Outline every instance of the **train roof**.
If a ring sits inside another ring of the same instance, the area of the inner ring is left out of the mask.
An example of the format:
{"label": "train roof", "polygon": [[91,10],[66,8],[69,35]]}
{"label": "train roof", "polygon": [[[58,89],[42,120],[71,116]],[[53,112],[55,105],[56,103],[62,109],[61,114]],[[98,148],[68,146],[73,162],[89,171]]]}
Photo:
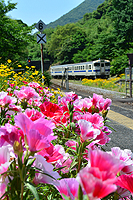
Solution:
{"label": "train roof", "polygon": [[100,60],[89,61],[87,62],[75,63],[69,64],[59,65],[51,66],[51,68],[54,67],[55,68],[62,67],[71,66],[78,65],[91,64],[94,62],[100,62],[98,61],[102,62],[100,61],[111,62],[109,60],[101,59],[103,60],[98,59]]}

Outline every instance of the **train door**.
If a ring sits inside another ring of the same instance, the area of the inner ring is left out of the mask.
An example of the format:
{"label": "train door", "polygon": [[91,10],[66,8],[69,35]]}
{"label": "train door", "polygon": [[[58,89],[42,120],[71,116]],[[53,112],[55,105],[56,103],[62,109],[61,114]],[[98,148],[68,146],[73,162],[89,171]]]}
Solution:
{"label": "train door", "polygon": [[105,73],[105,63],[103,62],[100,63],[101,75],[104,75]]}

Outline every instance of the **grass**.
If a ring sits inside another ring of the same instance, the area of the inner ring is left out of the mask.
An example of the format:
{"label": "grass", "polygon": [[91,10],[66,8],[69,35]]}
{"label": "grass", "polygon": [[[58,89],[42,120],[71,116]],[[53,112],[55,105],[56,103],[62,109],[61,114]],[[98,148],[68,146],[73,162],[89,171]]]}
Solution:
{"label": "grass", "polygon": [[70,80],[69,82],[75,83],[76,84],[80,84],[92,87],[102,88],[103,89],[107,89],[113,91],[121,92],[125,92],[125,87],[126,89],[125,82],[123,83],[118,83],[120,82],[116,83],[116,82],[121,79],[125,79],[125,75],[123,74],[122,74],[118,77],[111,77],[108,79],[104,79],[98,78],[94,80],[90,79],[85,79],[87,78],[82,79],[82,81],[78,80]]}

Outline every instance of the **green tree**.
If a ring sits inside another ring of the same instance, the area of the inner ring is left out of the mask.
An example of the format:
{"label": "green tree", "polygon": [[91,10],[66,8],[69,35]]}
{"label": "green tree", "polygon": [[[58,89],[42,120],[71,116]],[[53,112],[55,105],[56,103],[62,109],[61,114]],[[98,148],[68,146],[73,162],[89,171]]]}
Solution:
{"label": "green tree", "polygon": [[131,0],[112,0],[112,5],[113,9],[111,13],[111,17],[114,23],[113,23],[115,28],[115,32],[119,41],[119,46],[126,50],[127,48],[128,50],[131,46],[131,42],[133,42],[133,1]]}
{"label": "green tree", "polygon": [[58,26],[52,34],[50,39],[46,45],[47,47],[47,49],[50,55],[54,61],[55,62],[67,63],[72,62],[73,53],[74,55],[78,50],[86,48],[85,47],[86,39],[86,35],[83,29],[78,26],[75,24],[67,24],[64,26]]}
{"label": "green tree", "polygon": [[5,62],[7,59],[11,59],[13,61],[19,60],[20,61],[26,60],[28,55],[28,51],[27,46],[29,42],[32,38],[31,34],[30,34],[33,28],[32,26],[30,27],[26,26],[28,25],[24,23],[20,20],[14,20],[9,18],[6,14],[10,11],[14,9],[15,9],[16,3],[10,3],[10,1],[8,1],[7,6],[3,0],[1,1],[0,2],[0,44],[0,52],[1,62]]}
{"label": "green tree", "polygon": [[115,74],[119,75],[123,73],[125,73],[125,68],[128,67],[129,67],[128,59],[127,55],[120,55],[122,56],[118,55],[120,56],[114,58],[111,63],[111,75],[117,75]]}

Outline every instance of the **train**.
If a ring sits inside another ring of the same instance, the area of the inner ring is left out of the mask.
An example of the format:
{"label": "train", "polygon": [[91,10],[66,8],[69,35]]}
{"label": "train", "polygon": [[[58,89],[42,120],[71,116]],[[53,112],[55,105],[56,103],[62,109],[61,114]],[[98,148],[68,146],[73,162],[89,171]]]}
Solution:
{"label": "train", "polygon": [[62,78],[64,75],[66,71],[67,73],[69,78],[75,79],[88,78],[96,79],[97,78],[109,78],[110,74],[110,61],[108,60],[103,60],[99,59],[99,60],[85,62],[69,64],[59,65],[51,66],[50,69],[50,73],[53,78]]}

